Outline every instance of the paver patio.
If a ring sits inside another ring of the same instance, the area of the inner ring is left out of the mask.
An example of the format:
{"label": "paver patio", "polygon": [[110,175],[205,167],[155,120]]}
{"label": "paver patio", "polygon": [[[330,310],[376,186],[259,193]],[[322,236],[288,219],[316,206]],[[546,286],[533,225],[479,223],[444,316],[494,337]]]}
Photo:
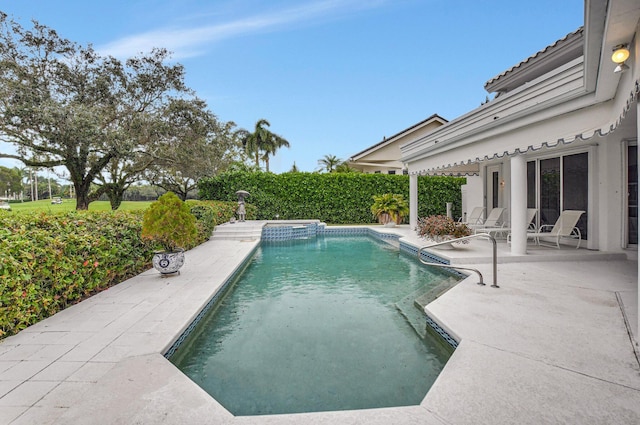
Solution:
{"label": "paver patio", "polygon": [[[532,423],[629,424],[640,423],[640,369],[636,339],[629,335],[628,325],[637,336],[637,305],[637,263],[620,256],[586,251],[562,250],[565,261],[550,261],[544,250],[528,259],[511,257],[501,249],[498,273],[500,288],[480,287],[473,275],[427,306],[428,313],[460,340],[460,345],[420,406],[355,411],[249,417],[234,417],[165,359],[162,355],[231,273],[251,254],[259,241],[213,239],[189,252],[180,276],[162,278],[152,269],[59,313],[0,343],[0,424],[234,424],[359,424],[491,424]],[[447,253],[458,264],[471,264],[490,277],[492,267],[487,262],[487,242],[476,241],[465,248]],[[409,242],[423,245],[404,225],[390,230],[376,226],[376,230],[403,233]]]}

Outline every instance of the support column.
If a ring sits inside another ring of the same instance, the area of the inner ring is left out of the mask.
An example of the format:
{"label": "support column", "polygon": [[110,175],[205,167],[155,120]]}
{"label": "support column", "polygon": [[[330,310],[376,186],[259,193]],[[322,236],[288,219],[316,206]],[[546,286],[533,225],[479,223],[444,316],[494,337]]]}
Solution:
{"label": "support column", "polygon": [[527,210],[527,173],[525,157],[521,154],[517,154],[511,158],[510,163],[511,167],[510,190],[511,204],[510,208],[511,222],[511,254],[525,255],[527,246],[527,229],[528,223],[526,222]]}
{"label": "support column", "polygon": [[409,188],[410,198],[409,202],[410,210],[410,228],[415,229],[417,225],[418,221],[418,174],[410,174],[409,179]]}

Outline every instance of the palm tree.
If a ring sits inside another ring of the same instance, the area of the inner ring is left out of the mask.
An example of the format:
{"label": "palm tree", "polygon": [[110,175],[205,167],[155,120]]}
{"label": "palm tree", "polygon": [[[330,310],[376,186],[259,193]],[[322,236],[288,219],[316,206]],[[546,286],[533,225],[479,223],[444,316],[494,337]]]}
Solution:
{"label": "palm tree", "polygon": [[266,127],[270,127],[270,123],[265,119],[261,119],[256,122],[253,134],[247,131],[240,132],[246,152],[254,157],[255,161],[255,165],[259,168],[259,161],[262,159],[265,163],[267,173],[269,170],[269,157],[273,155],[282,147],[289,147],[290,145],[288,141],[282,137],[269,131]]}
{"label": "palm tree", "polygon": [[266,140],[262,158],[264,160],[267,172],[269,172],[269,159],[270,155],[274,156],[279,148],[285,147],[289,148],[290,146],[288,141],[282,137],[274,133],[272,133],[267,130],[268,136],[267,140]]}
{"label": "palm tree", "polygon": [[335,171],[336,167],[342,162],[339,158],[333,155],[325,155],[322,159],[318,160],[318,164],[322,167],[319,168],[326,171],[330,173]]}

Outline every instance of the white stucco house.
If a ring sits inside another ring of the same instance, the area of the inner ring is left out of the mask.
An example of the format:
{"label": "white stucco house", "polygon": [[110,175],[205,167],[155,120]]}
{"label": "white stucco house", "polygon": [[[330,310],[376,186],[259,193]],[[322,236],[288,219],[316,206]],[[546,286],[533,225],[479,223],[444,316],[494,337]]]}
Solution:
{"label": "white stucco house", "polygon": [[[591,250],[627,253],[628,257],[637,257],[638,231],[638,131],[640,119],[637,104],[640,87],[640,0],[585,0],[584,26],[578,29],[488,81],[484,88],[495,97],[489,102],[441,126],[428,134],[401,147],[402,157],[410,176],[411,227],[417,223],[417,175],[443,173],[454,166],[478,164],[478,176],[469,176],[467,186],[463,193],[463,207],[467,212],[477,206],[506,208],[511,229],[511,253],[522,255],[527,253],[526,208],[537,208],[539,224],[554,224],[561,211],[570,209],[586,211],[578,224],[582,234],[582,245]],[[623,63],[614,63],[611,55],[621,45],[628,50],[629,56]]]}
{"label": "white stucco house", "polygon": [[383,140],[368,148],[351,156],[347,161],[349,166],[364,173],[403,174],[407,171],[401,159],[401,147],[402,145],[421,138],[435,129],[447,123],[447,120],[437,114],[433,114],[425,119],[389,137],[384,137]]}

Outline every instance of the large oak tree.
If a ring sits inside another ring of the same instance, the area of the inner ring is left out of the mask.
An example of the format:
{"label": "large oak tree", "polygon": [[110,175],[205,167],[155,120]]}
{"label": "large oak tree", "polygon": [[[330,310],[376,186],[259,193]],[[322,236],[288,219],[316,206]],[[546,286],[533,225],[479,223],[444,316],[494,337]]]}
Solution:
{"label": "large oak tree", "polygon": [[153,122],[164,110],[170,99],[190,97],[192,93],[184,84],[184,68],[178,64],[167,64],[169,57],[167,50],[155,49],[150,53],[131,58],[123,62],[113,57],[100,55],[90,46],[81,46],[59,36],[56,31],[34,21],[31,28],[25,28],[0,11],[0,140],[13,144],[17,153],[0,152],[0,157],[18,159],[28,166],[50,168],[61,166],[67,168],[77,196],[77,209],[87,209],[90,202],[107,190],[108,186],[102,185],[99,190],[91,193],[92,181],[113,161],[143,151],[144,143],[159,140],[155,135],[147,140],[138,136],[152,131],[141,127]]}

